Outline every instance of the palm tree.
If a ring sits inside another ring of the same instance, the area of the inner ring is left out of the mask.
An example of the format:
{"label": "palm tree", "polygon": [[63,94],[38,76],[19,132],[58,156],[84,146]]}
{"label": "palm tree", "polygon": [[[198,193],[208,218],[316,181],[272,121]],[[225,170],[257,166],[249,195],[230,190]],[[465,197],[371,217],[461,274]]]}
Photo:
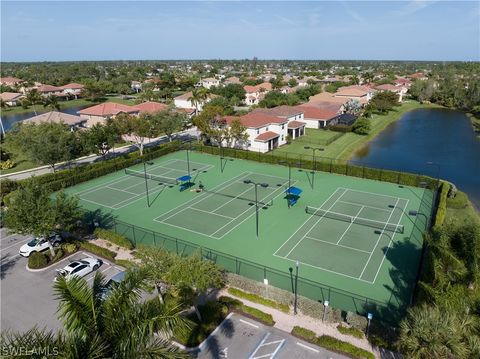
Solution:
{"label": "palm tree", "polygon": [[48,108],[53,111],[58,110],[60,110],[60,106],[58,102],[58,98],[55,95],[51,94],[50,95],[45,98],[44,97],[43,104],[44,108]]}
{"label": "palm tree", "polygon": [[40,93],[39,93],[37,89],[32,89],[26,93],[26,102],[33,107],[33,109],[36,116],[37,114],[35,104],[41,103],[43,98],[42,97]]}
{"label": "palm tree", "polygon": [[194,105],[195,109],[195,115],[198,115],[198,106],[206,101],[208,97],[209,92],[207,88],[201,87],[199,87],[192,90],[192,96],[191,96],[187,99]]}
{"label": "palm tree", "polygon": [[175,303],[161,304],[157,299],[141,302],[140,295],[145,282],[146,272],[138,269],[129,272],[121,283],[108,289],[104,276],[97,271],[91,286],[83,278],[73,278],[68,281],[61,277],[54,285],[54,291],[59,303],[59,318],[63,321],[65,334],[54,334],[34,329],[24,334],[8,333],[2,334],[1,340],[2,348],[13,348],[21,342],[28,348],[34,348],[37,343],[54,344],[60,352],[65,353],[62,357],[77,358],[120,358],[124,359],[137,358],[187,358],[186,354],[180,351],[170,343],[169,339],[175,331],[185,329],[186,321],[180,316],[181,306]]}

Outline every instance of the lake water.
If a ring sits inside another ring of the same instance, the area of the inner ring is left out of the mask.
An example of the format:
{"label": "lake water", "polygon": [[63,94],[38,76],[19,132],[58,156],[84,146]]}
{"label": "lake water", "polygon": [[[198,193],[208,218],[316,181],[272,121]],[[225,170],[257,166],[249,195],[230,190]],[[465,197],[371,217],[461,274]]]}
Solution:
{"label": "lake water", "polygon": [[[436,178],[439,166],[441,178],[452,182],[461,190],[467,193],[470,199],[479,210],[480,208],[480,139],[476,137],[469,119],[463,112],[443,109],[417,109],[407,113],[398,121],[390,125],[371,142],[356,153],[352,160],[364,162],[373,167],[404,171],[425,174]],[[427,162],[434,162],[429,166]]]}
{"label": "lake water", "polygon": [[[29,113],[13,114],[2,114],[1,118],[5,131],[8,131],[13,125],[13,124],[35,116],[35,112],[27,112]],[[86,106],[75,106],[63,109],[59,112],[67,113],[68,114],[77,115],[77,111],[78,111],[92,105],[88,105]],[[37,114],[45,113],[50,111],[42,107],[42,105],[37,105]]]}

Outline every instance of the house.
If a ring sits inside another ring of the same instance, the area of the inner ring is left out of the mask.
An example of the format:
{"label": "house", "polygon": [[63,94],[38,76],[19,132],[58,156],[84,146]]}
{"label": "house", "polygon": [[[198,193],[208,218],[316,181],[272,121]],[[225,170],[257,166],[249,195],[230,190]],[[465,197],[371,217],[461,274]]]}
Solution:
{"label": "house", "polygon": [[224,80],[224,84],[226,85],[231,84],[241,84],[241,82],[239,78],[234,76],[227,78]]}
{"label": "house", "polygon": [[285,144],[288,132],[288,120],[263,113],[258,112],[256,113],[250,113],[240,117],[226,116],[225,120],[228,126],[235,119],[239,119],[242,125],[246,127],[246,131],[248,138],[247,142],[242,147],[251,151],[261,152],[264,153],[274,149],[281,145]]}
{"label": "house", "polygon": [[428,80],[428,78],[425,74],[421,72],[417,72],[406,76],[406,78],[408,78],[414,80]]}
{"label": "house", "polygon": [[196,85],[197,87],[201,87],[202,86],[208,89],[212,88],[213,87],[218,87],[220,84],[220,80],[215,78],[207,78],[200,80]]}
{"label": "house", "polygon": [[15,77],[1,77],[0,80],[0,85],[9,86],[14,86],[19,84],[23,82],[23,80]]}
{"label": "house", "polygon": [[375,87],[376,90],[381,91],[389,91],[394,93],[398,95],[399,99],[399,102],[402,102],[404,96],[408,90],[406,87],[400,86],[395,86],[391,84],[383,84]]}
{"label": "house", "polygon": [[30,118],[23,121],[23,122],[28,123],[34,123],[36,124],[44,122],[63,123],[67,125],[72,129],[76,129],[81,127],[85,127],[86,123],[87,123],[87,119],[77,116],[56,111],[49,111],[51,112],[44,113]]}
{"label": "house", "polygon": [[335,117],[332,121],[331,125],[336,125],[351,126],[355,122],[358,117],[358,116],[351,114],[347,113],[343,113]]}
{"label": "house", "polygon": [[148,101],[135,105],[135,106],[139,111],[140,115],[142,113],[155,113],[161,111],[162,111],[168,108],[168,105],[162,103],[150,101]]}
{"label": "house", "polygon": [[18,102],[25,96],[21,93],[5,92],[4,92],[0,94],[0,98],[9,106],[17,106]]}
{"label": "house", "polygon": [[89,127],[93,126],[95,124],[100,123],[104,124],[107,119],[114,118],[118,115],[122,113],[133,115],[137,115],[141,112],[137,107],[131,106],[115,103],[109,102],[104,103],[89,107],[81,110],[77,112],[81,117],[87,120],[86,126]]}
{"label": "house", "polygon": [[357,100],[363,105],[367,104],[371,99],[375,91],[370,88],[366,86],[356,85],[341,87],[332,95],[335,97],[347,98],[350,99]]}
{"label": "house", "polygon": [[293,140],[294,139],[304,135],[306,123],[302,122],[304,118],[304,114],[302,110],[297,107],[283,105],[268,109],[264,108],[258,108],[251,112],[254,113],[262,113],[266,114],[270,116],[275,116],[282,119],[286,119],[288,122],[288,129],[287,134],[291,136]]}
{"label": "house", "polygon": [[138,81],[131,81],[131,90],[137,92],[135,93],[140,93],[138,92],[142,91],[142,83]]}
{"label": "house", "polygon": [[64,94],[74,97],[76,99],[79,97],[82,91],[85,86],[81,84],[75,83],[70,83],[59,87],[62,89]]}
{"label": "house", "polygon": [[399,77],[401,78],[394,79],[394,84],[397,86],[402,86],[407,88],[408,90],[411,87],[412,81],[408,79]]}
{"label": "house", "polygon": [[307,105],[319,106],[338,105],[342,106],[342,108],[350,99],[351,98],[341,96],[337,97],[330,93],[326,92],[321,92],[323,93],[320,93],[310,97],[308,102]]}
{"label": "house", "polygon": [[50,85],[43,85],[36,87],[36,89],[41,95],[46,96],[52,95],[60,97],[66,97],[65,93],[64,93],[62,88]]}
{"label": "house", "polygon": [[265,82],[258,85],[252,86],[247,86],[249,85],[244,86],[244,89],[246,93],[245,98],[245,103],[249,106],[258,104],[264,97],[266,93],[267,93],[272,90],[272,86],[270,82]]}
{"label": "house", "polygon": [[[188,109],[194,109],[197,107],[189,100],[192,96],[192,92],[191,91],[183,94],[174,98],[174,103],[175,107],[179,108]],[[204,102],[207,103],[218,96],[214,94],[208,94],[207,98]],[[203,107],[204,103],[199,103],[197,105],[199,111],[201,111]]]}
{"label": "house", "polygon": [[317,106],[306,104],[302,104],[302,105],[295,106],[304,113],[303,121],[306,123],[306,128],[313,128],[318,129],[327,127],[329,125],[333,124],[333,120],[342,113],[342,105],[336,104],[329,104],[325,105]]}

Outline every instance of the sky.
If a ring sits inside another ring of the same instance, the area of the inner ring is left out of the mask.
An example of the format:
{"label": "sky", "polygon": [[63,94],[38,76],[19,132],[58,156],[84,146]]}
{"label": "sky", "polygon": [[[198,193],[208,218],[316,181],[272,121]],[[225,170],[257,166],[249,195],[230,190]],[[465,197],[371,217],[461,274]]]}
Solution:
{"label": "sky", "polygon": [[1,61],[139,60],[186,59],[242,59],[256,57],[260,59],[314,59],[393,60],[480,61],[480,1],[262,1],[177,1],[173,2],[159,1],[9,1],[1,0]]}

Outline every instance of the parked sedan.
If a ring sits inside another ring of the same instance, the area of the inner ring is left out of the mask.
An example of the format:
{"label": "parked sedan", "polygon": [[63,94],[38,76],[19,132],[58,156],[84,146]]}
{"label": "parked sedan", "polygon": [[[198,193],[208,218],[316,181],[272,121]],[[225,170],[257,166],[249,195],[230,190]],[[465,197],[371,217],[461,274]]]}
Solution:
{"label": "parked sedan", "polygon": [[36,252],[40,252],[49,249],[49,240],[54,248],[55,247],[59,246],[63,239],[59,234],[53,234],[46,238],[43,237],[39,238],[33,238],[28,242],[21,247],[19,251],[19,254],[24,257],[29,257],[32,253]]}
{"label": "parked sedan", "polygon": [[91,257],[86,257],[79,260],[74,261],[70,263],[62,269],[57,270],[57,277],[55,278],[55,282],[60,277],[64,276],[67,280],[76,277],[83,277],[92,272],[96,270],[102,265],[102,261],[99,259]]}

